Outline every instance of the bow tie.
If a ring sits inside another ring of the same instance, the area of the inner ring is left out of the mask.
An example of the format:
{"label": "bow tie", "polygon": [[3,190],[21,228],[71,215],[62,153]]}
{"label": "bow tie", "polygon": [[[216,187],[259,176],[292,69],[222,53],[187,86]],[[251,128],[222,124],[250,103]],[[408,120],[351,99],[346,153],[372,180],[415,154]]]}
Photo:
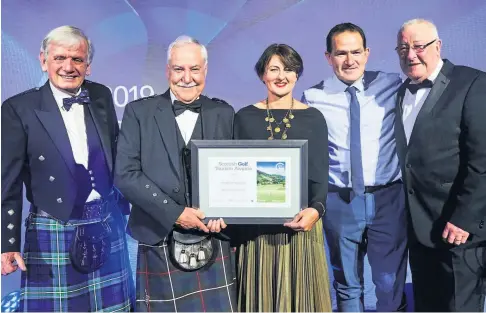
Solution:
{"label": "bow tie", "polygon": [[89,93],[87,89],[83,89],[78,96],[76,96],[68,98],[64,98],[63,101],[63,106],[67,112],[68,111],[69,111],[73,104],[76,103],[81,104],[81,105],[90,103]]}
{"label": "bow tie", "polygon": [[191,111],[195,113],[200,113],[201,103],[199,100],[195,100],[194,102],[187,104],[177,100],[175,100],[173,104],[173,109],[175,116],[177,116],[181,114],[187,110]]}
{"label": "bow tie", "polygon": [[407,85],[407,89],[413,94],[416,94],[419,89],[428,88],[432,88],[433,84],[433,82],[428,79],[425,79],[424,81],[418,84],[414,84],[410,83]]}

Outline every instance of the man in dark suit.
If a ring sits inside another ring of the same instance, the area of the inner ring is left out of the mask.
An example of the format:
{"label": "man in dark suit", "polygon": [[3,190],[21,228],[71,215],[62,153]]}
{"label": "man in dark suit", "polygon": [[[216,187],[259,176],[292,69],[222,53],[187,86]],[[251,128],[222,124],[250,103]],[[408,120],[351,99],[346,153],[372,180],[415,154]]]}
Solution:
{"label": "man in dark suit", "polygon": [[396,134],[397,148],[406,189],[407,201],[411,226],[409,242],[415,305],[416,311],[483,311],[486,277],[486,228],[484,224],[486,217],[486,73],[469,67],[453,65],[450,61],[441,59],[441,44],[436,27],[430,21],[415,19],[405,23],[399,31],[397,50],[402,70],[408,77],[399,91],[397,103]]}
{"label": "man in dark suit", "polygon": [[146,98],[128,104],[125,110],[121,129],[116,162],[115,184],[133,205],[129,221],[129,226],[132,236],[139,241],[137,269],[137,311],[232,311],[236,310],[234,262],[228,241],[220,240],[217,233],[226,226],[222,220],[209,221],[206,226],[202,221],[205,214],[191,205],[191,168],[189,144],[190,139],[232,139],[234,109],[228,104],[210,99],[202,95],[207,71],[207,49],[194,38],[180,36],[168,47],[167,72],[169,88],[165,94]]}
{"label": "man in dark suit", "polygon": [[[115,157],[115,144],[118,134],[118,123],[110,91],[103,85],[85,80],[85,76],[89,74],[93,53],[92,43],[79,28],[69,26],[62,26],[51,31],[42,42],[40,56],[41,68],[48,73],[49,80],[43,87],[32,89],[6,100],[2,106],[2,201],[1,258],[3,275],[14,272],[19,266],[22,271],[20,311],[109,311],[130,309],[128,257],[123,227],[119,224],[122,217],[117,205],[118,195],[112,187],[112,173]],[[20,251],[23,187],[25,183],[27,198],[31,204],[29,216],[26,221],[25,245],[22,258]],[[99,297],[107,293],[110,297]]]}

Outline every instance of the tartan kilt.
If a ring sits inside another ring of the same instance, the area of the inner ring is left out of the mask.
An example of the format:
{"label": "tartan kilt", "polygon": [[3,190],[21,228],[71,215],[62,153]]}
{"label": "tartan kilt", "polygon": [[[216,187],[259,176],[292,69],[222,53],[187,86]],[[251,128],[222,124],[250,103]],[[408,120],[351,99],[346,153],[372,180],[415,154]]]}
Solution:
{"label": "tartan kilt", "polygon": [[231,312],[237,311],[236,300],[235,250],[231,248],[229,242],[216,240],[214,250],[216,254],[214,262],[207,267],[191,272],[183,271],[176,267],[169,255],[166,239],[156,246],[139,243],[137,260],[136,305],[136,311],[147,312]]}
{"label": "tartan kilt", "polygon": [[83,222],[79,220],[70,220],[66,225],[54,219],[30,214],[26,221],[26,230],[24,250],[23,256],[28,270],[21,273],[21,294],[19,311],[32,312],[38,311],[45,312],[66,312],[77,311],[92,312],[96,311],[113,312],[123,312],[130,311],[132,305],[130,295],[130,273],[125,235],[121,216],[112,218],[109,223],[112,230],[111,237],[111,254],[108,261],[98,270],[87,274],[79,272],[72,266],[69,251],[71,243],[74,238],[76,226]]}

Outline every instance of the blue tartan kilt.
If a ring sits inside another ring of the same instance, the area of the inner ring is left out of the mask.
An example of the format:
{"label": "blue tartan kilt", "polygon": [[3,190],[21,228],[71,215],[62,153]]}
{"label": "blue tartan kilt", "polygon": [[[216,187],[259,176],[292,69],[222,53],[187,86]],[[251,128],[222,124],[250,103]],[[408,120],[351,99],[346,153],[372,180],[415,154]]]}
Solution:
{"label": "blue tartan kilt", "polygon": [[216,240],[215,250],[216,255],[213,263],[204,268],[190,272],[184,271],[174,265],[172,260],[169,256],[169,250],[165,241],[161,242],[159,246],[152,246],[140,243],[138,247],[137,268],[137,280],[136,311],[147,312],[235,312],[237,308],[236,295],[235,250],[230,248],[229,242]]}
{"label": "blue tartan kilt", "polygon": [[87,274],[79,272],[72,266],[69,251],[71,243],[74,238],[76,226],[84,221],[70,220],[66,225],[54,219],[30,214],[26,221],[26,232],[23,256],[28,270],[21,274],[21,295],[19,311],[30,312],[71,312],[75,311],[92,312],[96,311],[113,312],[126,312],[132,309],[130,294],[130,272],[125,235],[121,215],[117,218],[110,217],[109,224],[112,230],[111,237],[111,254],[107,262],[98,270]]}

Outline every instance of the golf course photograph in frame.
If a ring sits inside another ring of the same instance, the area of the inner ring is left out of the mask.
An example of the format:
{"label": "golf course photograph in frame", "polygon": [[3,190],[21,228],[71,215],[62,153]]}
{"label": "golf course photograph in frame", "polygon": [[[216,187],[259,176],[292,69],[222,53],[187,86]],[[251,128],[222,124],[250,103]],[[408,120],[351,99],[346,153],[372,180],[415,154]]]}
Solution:
{"label": "golf course photograph in frame", "polygon": [[257,161],[257,202],[262,203],[286,203],[286,164],[282,161]]}

